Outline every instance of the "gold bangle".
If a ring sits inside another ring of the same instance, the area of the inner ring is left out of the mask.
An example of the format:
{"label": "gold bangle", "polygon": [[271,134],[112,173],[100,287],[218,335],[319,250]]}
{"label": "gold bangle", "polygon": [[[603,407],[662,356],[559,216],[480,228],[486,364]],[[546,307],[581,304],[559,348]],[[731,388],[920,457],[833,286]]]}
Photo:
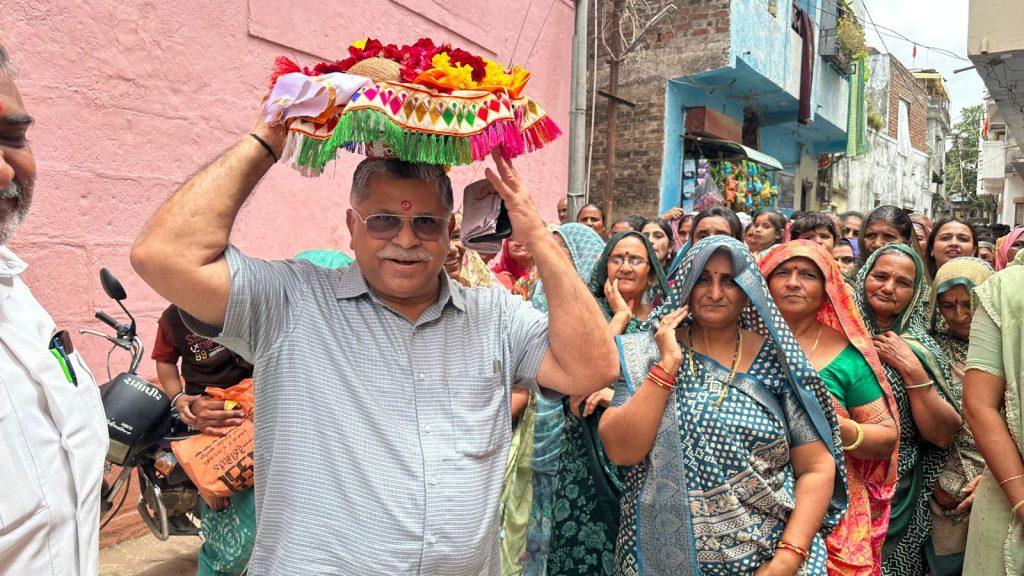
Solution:
{"label": "gold bangle", "polygon": [[647,379],[657,386],[670,392],[674,390],[674,386],[667,383],[649,374],[648,373]]}
{"label": "gold bangle", "polygon": [[935,384],[934,380],[930,380],[924,383],[915,385],[909,385],[905,386],[905,390],[912,390],[921,389],[933,386]]}
{"label": "gold bangle", "polygon": [[856,428],[856,436],[854,441],[851,445],[847,446],[842,446],[843,451],[851,451],[857,449],[862,443],[864,439],[864,433],[863,428],[858,422],[854,420],[850,420]]}
{"label": "gold bangle", "polygon": [[1015,515],[1016,515],[1017,511],[1024,507],[1024,499],[1023,499],[1019,501],[1012,507],[1011,513],[1011,517]]}
{"label": "gold bangle", "polygon": [[1014,480],[1024,478],[1024,474],[1020,474],[1018,475],[1012,476],[1005,479],[999,482],[998,484],[1000,487]]}

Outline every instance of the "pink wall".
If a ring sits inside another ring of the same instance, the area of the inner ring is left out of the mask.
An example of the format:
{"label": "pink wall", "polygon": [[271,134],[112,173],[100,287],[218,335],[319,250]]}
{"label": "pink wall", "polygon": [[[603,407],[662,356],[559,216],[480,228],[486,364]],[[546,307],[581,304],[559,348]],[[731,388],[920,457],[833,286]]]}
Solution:
{"label": "pink wall", "polygon": [[[248,132],[256,117],[272,58],[283,53],[304,64],[341,57],[349,42],[367,35],[403,44],[427,35],[507,63],[518,41],[514,60],[534,73],[527,92],[539,100],[567,132],[573,4],[570,0],[511,1],[507,0],[350,0],[341,3],[315,0],[184,0],[173,2],[90,0],[82,2],[7,2],[0,12],[0,37],[21,72],[17,83],[29,111],[38,121],[29,134],[39,167],[35,204],[10,246],[31,265],[24,278],[61,328],[105,328],[91,316],[95,308],[115,309],[98,284],[98,268],[109,267],[121,280],[130,296],[126,304],[138,316],[146,346],[151,350],[156,321],[166,303],[134,275],[128,260],[129,247],[139,229],[154,209],[193,173]],[[282,166],[274,168],[248,201],[235,227],[233,241],[249,254],[267,258],[288,257],[308,248],[349,247],[344,218],[351,172],[359,158],[347,155],[318,179],[307,179]],[[567,188],[567,141],[566,137],[516,164],[527,178],[546,219],[555,220],[554,204]],[[81,335],[75,340],[101,383],[107,344]],[[483,174],[483,167],[452,170],[456,190]],[[155,375],[149,359],[143,363],[146,376]],[[114,373],[124,368],[123,357],[113,362]]]}

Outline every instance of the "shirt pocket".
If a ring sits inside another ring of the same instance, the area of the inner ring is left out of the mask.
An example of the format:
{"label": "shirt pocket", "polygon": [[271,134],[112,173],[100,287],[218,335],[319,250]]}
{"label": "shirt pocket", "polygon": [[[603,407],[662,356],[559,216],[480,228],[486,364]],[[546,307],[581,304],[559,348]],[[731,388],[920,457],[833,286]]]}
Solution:
{"label": "shirt pocket", "polygon": [[510,426],[510,407],[500,374],[487,370],[473,371],[471,367],[451,369],[448,385],[450,405],[457,451],[463,455],[470,457],[486,457],[495,452],[501,445],[503,439],[507,440],[505,432]]}
{"label": "shirt pocket", "polygon": [[26,520],[42,510],[44,506],[41,492],[31,468],[33,462],[27,442],[17,418],[13,411],[6,389],[0,384],[0,488],[4,492],[0,498],[0,535],[10,532]]}
{"label": "shirt pocket", "polygon": [[90,369],[78,352],[73,352],[68,356],[75,370],[78,383],[76,392],[86,410],[84,414],[89,415],[93,431],[97,437],[97,441],[106,445],[108,438],[108,432],[105,412],[98,385]]}

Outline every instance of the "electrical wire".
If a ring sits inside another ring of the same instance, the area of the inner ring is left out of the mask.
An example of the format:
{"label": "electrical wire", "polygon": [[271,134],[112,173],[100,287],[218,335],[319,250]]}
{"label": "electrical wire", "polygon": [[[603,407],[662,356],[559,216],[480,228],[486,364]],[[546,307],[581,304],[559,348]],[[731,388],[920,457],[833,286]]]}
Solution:
{"label": "electrical wire", "polygon": [[600,0],[594,0],[593,12],[594,28],[593,53],[593,71],[591,77],[590,133],[589,137],[587,167],[585,181],[585,192],[584,196],[585,204],[590,204],[590,190],[595,134],[596,107],[597,85],[598,37],[600,28],[599,17],[599,5]]}
{"label": "electrical wire", "polygon": [[530,11],[534,0],[530,0],[527,8],[524,14],[523,20],[515,42],[513,50],[509,58],[509,66],[511,67],[513,63],[522,34],[529,16]]}
{"label": "electrical wire", "polygon": [[551,13],[553,7],[558,0],[551,0],[549,7],[542,22],[529,53],[523,64],[529,64],[537,44],[542,34]]}
{"label": "electrical wire", "polygon": [[[878,35],[887,53],[890,52],[884,40],[883,36],[902,40],[912,44],[952,58],[967,62],[971,62],[969,59],[948,49],[928,45],[917,41],[905,35],[897,30],[875,23],[867,6],[867,2],[863,2],[865,11],[871,26]],[[835,12],[831,12],[825,9],[824,4],[820,9],[822,13],[839,18],[838,10]],[[829,0],[833,6],[839,7],[838,0]],[[863,27],[866,23],[861,23]]]}

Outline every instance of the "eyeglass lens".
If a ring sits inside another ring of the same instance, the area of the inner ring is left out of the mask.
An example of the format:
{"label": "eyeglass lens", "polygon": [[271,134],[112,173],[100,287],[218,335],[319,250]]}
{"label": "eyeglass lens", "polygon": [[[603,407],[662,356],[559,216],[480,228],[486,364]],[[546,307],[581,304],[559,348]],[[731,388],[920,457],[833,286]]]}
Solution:
{"label": "eyeglass lens", "polygon": [[631,256],[627,258],[620,256],[614,256],[611,260],[614,265],[621,266],[627,262],[633,267],[638,267],[646,263],[646,260],[640,257],[636,256]]}
{"label": "eyeglass lens", "polygon": [[[376,239],[389,240],[395,237],[400,231],[403,219],[398,216],[383,214],[369,216],[366,220],[367,232]],[[439,218],[428,216],[416,216],[411,219],[414,234],[421,240],[432,241],[439,239],[444,231],[444,221]]]}

